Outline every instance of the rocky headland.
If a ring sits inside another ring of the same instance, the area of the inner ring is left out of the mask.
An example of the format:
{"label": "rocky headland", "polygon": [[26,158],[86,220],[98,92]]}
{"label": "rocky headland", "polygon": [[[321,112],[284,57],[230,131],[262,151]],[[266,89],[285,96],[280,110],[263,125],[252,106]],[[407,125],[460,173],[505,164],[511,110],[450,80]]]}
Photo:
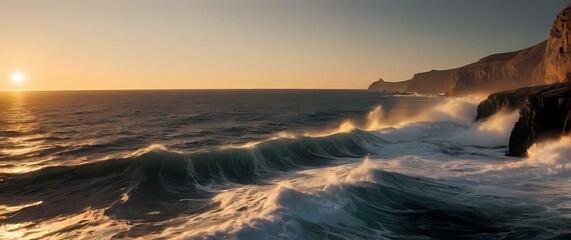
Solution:
{"label": "rocky headland", "polygon": [[536,142],[557,139],[568,134],[571,129],[571,83],[559,83],[548,85],[523,88],[491,94],[488,98],[479,104],[476,117],[478,121],[482,120],[504,109],[511,110],[519,110],[520,116],[511,132],[509,142],[509,149],[507,155],[519,157],[525,157],[527,154],[527,149]]}
{"label": "rocky headland", "polygon": [[[510,134],[508,156],[525,157],[530,146],[537,142],[556,139],[569,134],[571,127],[571,88],[570,59],[571,53],[569,28],[569,14],[571,14],[571,4],[556,16],[550,33],[550,37],[545,43],[545,54],[539,66],[545,70],[536,75],[532,73],[538,73],[537,69],[530,72],[532,74],[522,76],[527,77],[535,81],[537,77],[542,77],[544,83],[549,85],[520,88],[513,90],[500,92],[492,94],[485,100],[478,105],[477,120],[485,118],[503,109],[519,109],[520,116]],[[530,52],[535,52],[532,48]]]}
{"label": "rocky headland", "polygon": [[[495,54],[485,57],[474,63],[454,69],[424,72],[415,74],[412,79],[396,83],[383,82],[377,84],[373,83],[368,89],[373,90],[400,91],[406,85],[405,91],[428,94],[439,94],[444,93],[448,96],[459,96],[488,94],[493,93],[480,103],[477,109],[476,121],[480,121],[502,110],[518,110],[520,114],[519,118],[511,132],[509,140],[509,149],[507,155],[519,157],[526,157],[527,149],[535,143],[552,139],[557,139],[568,134],[571,130],[571,38],[570,29],[571,3],[557,15],[547,40],[528,48],[511,52]],[[392,86],[399,86],[398,90]]]}
{"label": "rocky headland", "polygon": [[369,90],[378,91],[398,92],[402,92],[406,91],[407,88],[410,80],[398,82],[387,82],[382,79],[379,79],[371,84],[368,88]]}
{"label": "rocky headland", "polygon": [[571,39],[569,20],[571,12],[571,4],[557,15],[550,32],[548,39],[531,47],[516,51],[489,55],[476,62],[461,67],[445,70],[434,70],[415,74],[410,80],[398,82],[388,82],[374,83],[369,86],[369,90],[379,90],[393,91],[395,85],[399,85],[399,91],[406,84],[406,91],[427,94],[440,94],[444,93],[448,96],[485,95],[495,92],[524,87],[558,83],[564,82],[571,69],[571,48],[569,44]]}

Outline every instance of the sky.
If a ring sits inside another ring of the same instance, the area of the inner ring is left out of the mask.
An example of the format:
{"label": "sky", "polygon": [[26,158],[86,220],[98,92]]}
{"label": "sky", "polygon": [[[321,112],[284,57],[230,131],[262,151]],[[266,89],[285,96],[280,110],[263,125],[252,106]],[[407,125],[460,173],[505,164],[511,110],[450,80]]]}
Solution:
{"label": "sky", "polygon": [[[559,0],[489,0],[469,1],[447,0],[322,0],[207,0],[201,1],[161,0],[0,0],[0,90],[149,89],[266,89],[274,88],[302,89],[364,89],[379,77],[391,82],[410,79],[414,73],[438,69],[454,68],[473,62],[489,54],[517,50],[531,46],[547,39],[554,17],[570,2]],[[18,83],[11,78],[17,71],[25,75],[25,80]]]}

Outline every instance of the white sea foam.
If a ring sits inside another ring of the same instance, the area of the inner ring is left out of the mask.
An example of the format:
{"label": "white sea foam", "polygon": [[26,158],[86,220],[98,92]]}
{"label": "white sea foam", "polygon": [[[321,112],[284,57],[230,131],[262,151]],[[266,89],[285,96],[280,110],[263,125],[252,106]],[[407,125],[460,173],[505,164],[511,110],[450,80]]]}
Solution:
{"label": "white sea foam", "polygon": [[[303,167],[275,174],[257,184],[210,186],[196,185],[197,189],[216,193],[209,201],[213,207],[202,212],[177,216],[156,223],[156,229],[138,238],[199,239],[299,239],[308,238],[307,229],[322,231],[312,238],[327,236],[352,239],[377,237],[395,233],[371,226],[380,222],[389,225],[400,218],[383,217],[366,222],[358,215],[367,213],[360,212],[354,199],[366,199],[368,193],[383,190],[383,180],[378,177],[380,173],[394,173],[411,178],[407,181],[421,181],[420,177],[444,185],[444,189],[436,189],[434,194],[445,194],[450,190],[451,196],[459,199],[473,197],[465,202],[448,202],[452,209],[436,209],[445,213],[466,205],[470,215],[487,210],[483,207],[474,213],[473,206],[480,206],[473,199],[492,202],[501,208],[519,207],[530,203],[535,211],[540,212],[541,208],[534,205],[534,201],[544,203],[550,211],[555,212],[568,207],[566,190],[569,177],[567,170],[571,154],[571,141],[568,137],[554,142],[537,144],[529,148],[529,159],[517,159],[504,156],[510,131],[518,116],[517,112],[501,112],[480,123],[474,123],[476,103],[473,99],[454,99],[450,98],[430,109],[411,115],[395,117],[383,114],[383,106],[375,107],[365,116],[367,120],[361,127],[348,121],[335,129],[307,135],[323,137],[342,132],[350,132],[355,136],[363,132],[354,128],[367,129],[366,135],[383,144],[373,144],[357,137],[347,140],[364,147],[364,151],[370,151],[371,155],[361,158],[347,158],[337,157],[331,160],[332,164],[313,168]],[[70,237],[87,238],[92,237],[88,231],[104,238],[110,238],[118,231],[137,233],[139,224],[105,215],[105,209],[88,209],[65,219],[54,219],[38,225],[48,233],[62,231],[63,226],[71,226],[84,219],[89,219],[90,223],[81,234],[65,233],[54,237]],[[391,200],[414,201],[428,201],[435,199],[434,205],[442,204],[446,199],[439,199],[434,195],[420,195],[437,185],[418,185],[419,191],[405,192],[398,183],[390,190],[409,195],[398,196]],[[264,162],[257,142],[248,146],[253,161],[254,170],[261,169],[268,172],[273,167]],[[403,216],[414,213],[414,209],[385,209],[374,202],[365,202],[363,209],[386,210],[386,214],[397,212]],[[30,225],[5,225],[2,230],[12,238],[20,238]],[[136,152],[133,156],[138,157],[153,151],[168,151],[164,146],[156,145]],[[507,224],[518,224],[537,213],[532,211],[515,216],[518,221]],[[298,136],[284,131],[269,141],[284,137],[296,142]],[[363,196],[351,197],[348,188],[366,191]],[[304,146],[309,156],[319,155],[313,145]],[[33,232],[27,236],[41,238],[42,234]],[[116,203],[125,203],[128,199],[123,195]],[[490,196],[509,199],[504,202],[494,200]],[[549,221],[559,223],[560,219],[546,217]],[[537,184],[537,189],[529,190],[529,185]],[[408,196],[421,196],[416,199],[411,200]],[[495,217],[491,212],[483,217]],[[210,169],[215,175],[218,169]],[[393,235],[397,238],[404,235]]]}
{"label": "white sea foam", "polygon": [[224,211],[217,212],[203,220],[216,219],[228,219],[239,212],[240,218],[235,218],[224,223],[207,228],[202,231],[195,231],[187,237],[194,239],[215,239],[230,238],[253,239],[274,237],[291,239],[304,238],[298,219],[318,224],[349,226],[358,226],[364,223],[352,216],[353,210],[343,192],[343,185],[358,184],[362,182],[374,182],[372,171],[378,167],[367,157],[361,163],[332,167],[326,170],[320,169],[302,171],[300,175],[308,177],[295,178],[288,180],[279,180],[273,187],[263,186],[250,186],[239,189],[224,192],[217,195],[214,200],[220,202],[220,207]]}
{"label": "white sea foam", "polygon": [[507,146],[511,132],[511,130],[519,117],[519,113],[516,111],[510,112],[502,111],[491,116],[484,121],[476,124],[467,130],[454,137],[453,140],[459,143],[487,147]]}
{"label": "white sea foam", "polygon": [[[374,178],[377,171],[396,172],[412,176],[440,179],[450,179],[448,183],[460,187],[471,187],[473,191],[494,192],[499,195],[506,194],[516,194],[509,190],[502,189],[503,184],[508,186],[516,179],[523,180],[523,171],[528,178],[530,174],[540,174],[534,166],[542,165],[544,169],[560,172],[564,171],[571,155],[568,138],[554,143],[538,144],[530,149],[530,158],[524,161],[503,156],[505,149],[495,147],[507,145],[510,131],[518,116],[517,112],[501,112],[480,123],[473,123],[476,105],[474,101],[463,99],[449,99],[431,109],[420,113],[413,118],[391,125],[383,124],[382,107],[375,108],[368,115],[368,122],[361,128],[372,130],[375,135],[387,143],[380,147],[379,154],[363,158],[361,162],[354,162],[326,168],[299,171],[292,176],[284,176],[276,181],[273,186],[248,186],[219,193],[213,200],[220,203],[220,211],[204,214],[200,221],[221,221],[221,223],[202,228],[196,228],[196,219],[191,219],[188,223],[165,231],[159,235],[168,236],[178,231],[183,231],[185,236],[192,239],[213,239],[236,238],[244,239],[261,238],[301,238],[305,237],[300,220],[316,224],[346,229],[347,234],[353,229],[366,227],[366,225],[354,216],[354,210],[344,191],[345,187],[367,183],[380,185],[379,179]],[[485,185],[473,187],[470,181],[485,181],[495,179],[496,185]],[[355,126],[346,122],[334,133],[350,131]],[[383,233],[370,229],[378,235]],[[183,229],[195,229],[190,232]],[[520,171],[520,176],[513,171]]]}
{"label": "white sea foam", "polygon": [[567,165],[571,162],[571,137],[567,136],[560,139],[561,140],[535,144],[531,147],[528,150],[529,157],[527,161],[532,164],[539,164],[545,166],[550,169],[554,173],[568,173]]}

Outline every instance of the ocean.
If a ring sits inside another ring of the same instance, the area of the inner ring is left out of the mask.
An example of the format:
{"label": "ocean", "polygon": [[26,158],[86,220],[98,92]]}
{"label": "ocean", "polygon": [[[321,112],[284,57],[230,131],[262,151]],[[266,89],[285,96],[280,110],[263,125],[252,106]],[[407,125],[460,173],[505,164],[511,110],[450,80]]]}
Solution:
{"label": "ocean", "polygon": [[571,141],[565,138],[531,147],[528,158],[505,157],[510,132],[518,116],[518,112],[501,112],[481,122],[475,122],[476,108],[481,99],[389,94],[355,90],[142,90],[137,91],[0,92],[0,239],[571,239],[571,174],[566,166],[571,160]]}

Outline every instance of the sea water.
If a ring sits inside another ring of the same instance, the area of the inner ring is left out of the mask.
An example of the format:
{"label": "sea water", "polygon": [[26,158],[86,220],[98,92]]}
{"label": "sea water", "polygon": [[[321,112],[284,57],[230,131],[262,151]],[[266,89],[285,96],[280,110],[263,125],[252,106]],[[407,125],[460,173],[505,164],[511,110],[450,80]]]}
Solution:
{"label": "sea water", "polygon": [[571,141],[566,138],[533,146],[527,159],[506,157],[509,134],[518,116],[518,112],[501,112],[479,123],[474,121],[478,99],[428,96],[400,96],[367,91],[327,90],[164,90],[160,91],[102,91],[8,92],[0,93],[0,239],[109,239],[118,238],[163,239],[571,239],[571,176],[568,165],[571,161]]}

